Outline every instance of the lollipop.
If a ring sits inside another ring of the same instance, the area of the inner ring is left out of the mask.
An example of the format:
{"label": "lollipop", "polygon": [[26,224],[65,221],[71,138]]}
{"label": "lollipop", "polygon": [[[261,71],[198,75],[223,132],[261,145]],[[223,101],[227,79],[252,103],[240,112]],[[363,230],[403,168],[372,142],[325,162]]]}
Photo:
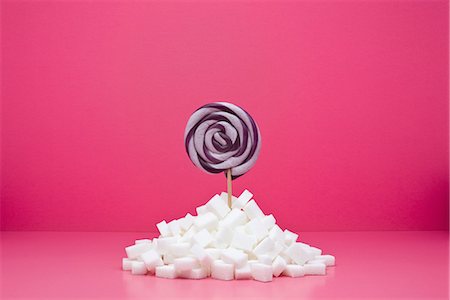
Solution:
{"label": "lollipop", "polygon": [[208,173],[218,173],[225,172],[228,184],[228,201],[231,206],[231,181],[245,174],[255,163],[258,157],[261,146],[261,138],[257,124],[247,112],[238,106],[225,102],[216,102],[207,104],[201,107],[194,112],[189,119],[186,127],[184,137],[186,150],[192,162],[198,167]]}

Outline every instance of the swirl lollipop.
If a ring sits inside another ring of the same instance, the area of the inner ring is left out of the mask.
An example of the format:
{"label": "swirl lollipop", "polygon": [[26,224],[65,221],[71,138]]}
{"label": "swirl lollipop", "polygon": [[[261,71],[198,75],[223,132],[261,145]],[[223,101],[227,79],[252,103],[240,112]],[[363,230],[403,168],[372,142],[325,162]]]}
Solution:
{"label": "swirl lollipop", "polygon": [[225,172],[227,178],[228,188],[228,202],[231,207],[231,181],[244,174],[254,165],[258,157],[261,146],[261,138],[257,124],[247,112],[238,106],[225,102],[217,102],[207,104],[201,107],[194,112],[189,119],[185,131],[184,138],[186,150],[192,162],[198,167],[208,173],[218,173]]}

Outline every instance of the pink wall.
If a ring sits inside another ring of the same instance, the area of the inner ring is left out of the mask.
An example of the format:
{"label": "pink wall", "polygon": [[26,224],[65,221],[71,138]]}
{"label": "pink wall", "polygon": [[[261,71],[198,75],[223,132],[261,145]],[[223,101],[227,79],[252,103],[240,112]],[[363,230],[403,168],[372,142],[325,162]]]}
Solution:
{"label": "pink wall", "polygon": [[372,1],[227,2],[215,3],[199,2],[3,1],[2,26],[3,74],[1,224],[3,230],[132,230],[153,231],[156,221],[177,217],[197,206],[225,188],[225,177],[204,174],[192,165],[183,148],[183,131],[190,113],[205,102],[227,100],[245,107],[259,123],[263,141],[261,156],[253,170],[234,182],[236,192],[251,188],[264,211],[274,213],[281,226],[299,230],[448,230],[448,1]]}

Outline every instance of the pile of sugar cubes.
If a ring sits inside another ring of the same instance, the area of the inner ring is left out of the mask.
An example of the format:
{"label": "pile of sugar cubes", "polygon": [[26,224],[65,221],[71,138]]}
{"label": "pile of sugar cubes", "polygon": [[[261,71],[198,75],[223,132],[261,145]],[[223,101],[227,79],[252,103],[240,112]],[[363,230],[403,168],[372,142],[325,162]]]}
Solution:
{"label": "pile of sugar cubes", "polygon": [[184,217],[169,222],[163,221],[156,225],[160,233],[159,238],[136,240],[135,244],[125,248],[127,258],[123,258],[122,265],[123,270],[128,270],[137,275],[154,274],[158,277],[165,278],[178,278],[201,279],[209,277],[221,280],[244,279],[252,279],[263,282],[272,281],[273,277],[283,276],[296,277],[307,275],[326,275],[326,266],[334,266],[335,258],[331,255],[322,255],[322,250],[301,242],[297,242],[298,235],[286,229],[284,231],[277,225],[273,214],[265,215],[255,201],[251,200],[254,195],[246,189],[239,197],[233,197],[231,210],[227,203],[227,193],[213,196],[206,204],[196,208],[197,216],[193,216],[189,213]]}

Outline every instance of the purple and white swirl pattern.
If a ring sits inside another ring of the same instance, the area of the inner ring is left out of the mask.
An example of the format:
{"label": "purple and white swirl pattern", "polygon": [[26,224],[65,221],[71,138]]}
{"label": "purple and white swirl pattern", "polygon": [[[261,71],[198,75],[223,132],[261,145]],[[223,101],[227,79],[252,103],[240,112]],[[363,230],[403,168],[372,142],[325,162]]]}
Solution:
{"label": "purple and white swirl pattern", "polygon": [[238,106],[225,102],[217,102],[204,105],[194,112],[189,119],[186,127],[184,137],[186,150],[192,162],[198,167],[208,173],[216,173],[225,172],[230,168],[233,180],[234,179],[246,173],[255,163],[258,157],[261,146],[261,137],[257,124],[247,112]]}

